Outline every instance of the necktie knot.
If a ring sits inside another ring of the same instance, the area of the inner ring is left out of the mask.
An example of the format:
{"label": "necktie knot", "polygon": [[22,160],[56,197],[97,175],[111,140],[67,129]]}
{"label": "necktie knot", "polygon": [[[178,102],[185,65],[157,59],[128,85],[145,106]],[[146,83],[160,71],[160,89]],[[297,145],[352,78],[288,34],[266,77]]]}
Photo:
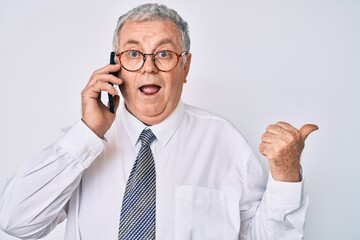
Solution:
{"label": "necktie knot", "polygon": [[140,135],[140,137],[139,138],[142,144],[142,145],[151,146],[149,145],[153,142],[152,141],[156,139],[155,135],[152,133],[151,129],[144,129]]}

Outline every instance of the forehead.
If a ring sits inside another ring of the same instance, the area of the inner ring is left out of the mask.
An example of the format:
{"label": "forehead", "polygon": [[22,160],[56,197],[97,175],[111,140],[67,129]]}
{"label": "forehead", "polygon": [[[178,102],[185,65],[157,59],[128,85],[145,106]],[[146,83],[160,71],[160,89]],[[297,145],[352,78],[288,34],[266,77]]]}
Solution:
{"label": "forehead", "polygon": [[167,45],[176,48],[173,50],[181,50],[180,34],[178,29],[174,23],[170,21],[165,21],[155,20],[157,21],[133,22],[135,21],[126,22],[123,26],[119,34],[119,46],[122,51],[130,45],[135,45],[142,48],[154,48],[158,47],[162,45]]}

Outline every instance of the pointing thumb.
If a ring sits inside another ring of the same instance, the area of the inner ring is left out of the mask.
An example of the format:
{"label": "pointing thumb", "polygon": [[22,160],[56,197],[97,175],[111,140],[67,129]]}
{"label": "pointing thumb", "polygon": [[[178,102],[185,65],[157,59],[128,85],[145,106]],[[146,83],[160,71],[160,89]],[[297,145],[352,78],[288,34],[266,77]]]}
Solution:
{"label": "pointing thumb", "polygon": [[314,131],[318,130],[320,128],[317,125],[313,124],[306,124],[302,126],[299,131],[300,131],[301,135],[304,140],[308,137],[308,135]]}

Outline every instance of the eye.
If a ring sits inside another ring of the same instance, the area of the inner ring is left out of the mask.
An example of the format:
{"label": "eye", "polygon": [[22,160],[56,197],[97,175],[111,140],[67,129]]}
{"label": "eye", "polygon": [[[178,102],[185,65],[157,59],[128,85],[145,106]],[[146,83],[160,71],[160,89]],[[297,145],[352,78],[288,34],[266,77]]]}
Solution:
{"label": "eye", "polygon": [[157,55],[161,58],[168,58],[170,56],[170,52],[165,50],[164,51],[160,51]]}
{"label": "eye", "polygon": [[128,53],[129,57],[132,58],[137,58],[141,55],[140,54],[139,52],[134,50],[130,50]]}

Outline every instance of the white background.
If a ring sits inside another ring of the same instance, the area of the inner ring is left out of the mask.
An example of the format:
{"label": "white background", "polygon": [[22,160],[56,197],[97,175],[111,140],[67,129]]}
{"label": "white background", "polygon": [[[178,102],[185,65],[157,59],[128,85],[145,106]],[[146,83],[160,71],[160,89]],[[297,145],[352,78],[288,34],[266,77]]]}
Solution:
{"label": "white background", "polygon": [[[305,240],[360,239],[360,160],[359,139],[360,133],[360,2],[355,0],[249,1],[204,1],[185,0],[177,1],[159,1],[177,10],[189,24],[192,44],[193,61],[183,97],[184,102],[199,106],[224,116],[238,127],[257,151],[260,137],[267,125],[280,120],[287,121],[298,127],[307,122],[319,124],[320,129],[308,138],[302,160],[306,178],[306,189],[310,196],[311,203],[307,217]],[[0,182],[15,174],[25,160],[59,137],[61,128],[72,124],[80,118],[80,93],[93,71],[107,64],[114,29],[118,16],[144,1],[100,0],[57,1],[53,0],[0,0],[0,107],[1,111],[0,124]],[[44,239],[63,240],[64,223]],[[0,231],[0,239],[6,240],[15,239]],[[262,161],[267,161],[259,154]]]}

